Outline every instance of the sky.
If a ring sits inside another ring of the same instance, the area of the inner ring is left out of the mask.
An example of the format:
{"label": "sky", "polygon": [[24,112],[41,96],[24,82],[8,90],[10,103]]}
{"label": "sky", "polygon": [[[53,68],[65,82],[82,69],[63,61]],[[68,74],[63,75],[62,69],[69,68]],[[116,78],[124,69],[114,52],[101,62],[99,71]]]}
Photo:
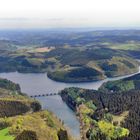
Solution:
{"label": "sky", "polygon": [[92,28],[99,27],[113,27],[120,28],[118,27],[133,28],[139,28],[140,26],[140,0],[0,0],[0,29],[10,28],[14,29],[29,28],[74,28],[74,27],[78,28],[85,27],[83,28],[94,27]]}

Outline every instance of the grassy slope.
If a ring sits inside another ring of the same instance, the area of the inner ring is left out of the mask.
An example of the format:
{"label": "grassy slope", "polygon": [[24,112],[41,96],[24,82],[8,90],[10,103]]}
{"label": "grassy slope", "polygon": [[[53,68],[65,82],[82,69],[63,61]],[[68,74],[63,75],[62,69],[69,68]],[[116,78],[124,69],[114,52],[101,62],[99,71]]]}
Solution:
{"label": "grassy slope", "polygon": [[115,50],[119,50],[123,52],[123,53],[128,55],[134,58],[139,59],[140,59],[140,43],[135,41],[128,41],[130,42],[121,43],[113,44],[113,43],[108,45],[108,47]]}
{"label": "grassy slope", "polygon": [[[36,132],[37,136],[39,140],[44,140],[49,139],[58,140],[58,136],[57,134],[60,129],[64,129],[64,127],[62,125],[55,116],[51,113],[47,111],[44,111],[40,112],[29,114],[24,115],[20,116],[6,118],[4,121],[4,119],[0,119],[1,122],[8,122],[8,129],[3,129],[2,132],[8,132],[13,135],[16,136],[20,134],[23,130],[31,130],[35,132]],[[3,136],[3,135],[1,132],[1,136]]]}
{"label": "grassy slope", "polygon": [[123,80],[110,81],[103,84],[100,88],[100,90],[105,90],[118,92],[119,90],[119,92],[132,90],[135,89],[140,89],[140,82],[139,77],[140,79],[140,74],[136,74],[136,75],[126,78],[122,79]]}
{"label": "grassy slope", "polygon": [[113,122],[118,122],[118,125],[121,125],[122,122],[125,121],[125,120],[129,113],[129,111],[125,111],[119,115],[113,115]]}
{"label": "grassy slope", "polygon": [[[44,140],[49,139],[58,140],[58,133],[60,129],[65,130],[64,127],[60,121],[58,121],[58,118],[51,113],[47,111],[40,111],[40,112],[29,114],[12,117],[5,118],[0,118],[0,122],[4,124],[5,122],[7,125],[7,127],[3,129],[0,130],[0,139],[3,140],[13,140],[14,138],[25,130],[30,130],[36,133],[38,140]],[[71,138],[67,135],[62,136],[67,139],[68,137]]]}
{"label": "grassy slope", "polygon": [[114,44],[110,45],[110,48],[120,50],[139,50],[140,48],[140,44],[138,43],[132,42],[134,43],[128,43],[118,44]]}
{"label": "grassy slope", "polygon": [[5,128],[5,129],[0,130],[0,140],[14,140],[14,136],[10,135],[9,132],[9,128]]}
{"label": "grassy slope", "polygon": [[[58,133],[62,133],[61,135],[67,140],[71,140],[70,136],[68,136],[68,134],[63,125],[56,116],[52,113],[48,111],[40,111],[40,106],[38,102],[21,93],[19,85],[5,79],[0,79],[0,140],[12,140],[19,135],[25,130],[30,131],[30,130],[34,132],[37,136],[38,140],[45,140],[47,139],[58,140]],[[59,130],[64,130],[65,134],[65,135]]]}

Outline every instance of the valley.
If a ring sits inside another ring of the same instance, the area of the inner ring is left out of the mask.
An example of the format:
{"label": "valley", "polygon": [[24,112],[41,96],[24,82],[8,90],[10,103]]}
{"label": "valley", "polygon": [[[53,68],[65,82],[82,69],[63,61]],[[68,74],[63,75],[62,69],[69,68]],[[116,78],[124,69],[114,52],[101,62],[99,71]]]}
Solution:
{"label": "valley", "polygon": [[[0,109],[0,122],[1,124],[0,137],[5,138],[7,140],[21,140],[22,138],[31,137],[35,140],[44,140],[48,139],[57,140],[71,140],[75,139],[88,140],[135,140],[140,138],[139,133],[139,75],[140,34],[139,30],[103,30],[97,31],[80,32],[74,31],[70,32],[64,31],[65,32],[27,31],[22,32],[14,31],[0,32]],[[50,94],[51,93],[58,93],[62,96],[57,95],[53,96],[43,97],[29,98],[29,96],[37,95]],[[36,122],[41,125],[37,126],[36,127]]]}

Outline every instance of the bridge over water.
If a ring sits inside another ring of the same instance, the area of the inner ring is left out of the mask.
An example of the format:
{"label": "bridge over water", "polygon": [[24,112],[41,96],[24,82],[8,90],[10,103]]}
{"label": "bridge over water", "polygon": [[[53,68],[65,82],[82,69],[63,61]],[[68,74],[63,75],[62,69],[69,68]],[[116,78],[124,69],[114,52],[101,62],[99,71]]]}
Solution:
{"label": "bridge over water", "polygon": [[33,98],[38,97],[51,96],[55,96],[60,94],[58,93],[48,93],[46,94],[42,94],[32,95],[29,97]]}

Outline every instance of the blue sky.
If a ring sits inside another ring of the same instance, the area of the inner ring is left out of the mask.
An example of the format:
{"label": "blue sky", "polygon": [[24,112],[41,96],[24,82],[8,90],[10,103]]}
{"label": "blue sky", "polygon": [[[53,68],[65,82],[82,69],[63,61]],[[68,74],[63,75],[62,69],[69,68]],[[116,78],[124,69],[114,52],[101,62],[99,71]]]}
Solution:
{"label": "blue sky", "polygon": [[140,1],[138,0],[0,0],[0,27],[1,29],[8,28],[50,28],[83,27],[130,27],[135,28],[140,27],[140,7],[139,9]]}

